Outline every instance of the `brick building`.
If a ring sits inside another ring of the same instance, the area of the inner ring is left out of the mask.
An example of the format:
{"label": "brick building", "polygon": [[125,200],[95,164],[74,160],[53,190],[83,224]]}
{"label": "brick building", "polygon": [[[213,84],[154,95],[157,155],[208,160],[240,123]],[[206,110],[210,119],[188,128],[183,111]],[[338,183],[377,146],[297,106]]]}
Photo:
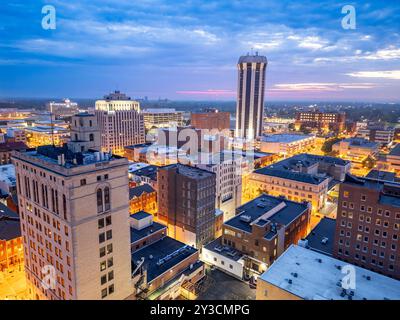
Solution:
{"label": "brick building", "polygon": [[157,194],[155,189],[148,184],[144,184],[129,189],[130,214],[136,213],[140,211],[145,211],[154,214],[157,212]]}
{"label": "brick building", "polygon": [[399,241],[400,233],[400,184],[376,179],[347,176],[345,181],[341,185],[339,191],[339,198],[333,256],[361,267],[395,278],[400,280],[400,245]]}

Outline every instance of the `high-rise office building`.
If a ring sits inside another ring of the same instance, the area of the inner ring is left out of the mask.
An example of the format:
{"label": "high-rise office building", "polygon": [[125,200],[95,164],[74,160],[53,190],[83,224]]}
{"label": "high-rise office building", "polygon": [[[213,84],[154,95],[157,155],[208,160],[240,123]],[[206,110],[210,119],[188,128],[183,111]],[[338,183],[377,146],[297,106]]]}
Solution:
{"label": "high-rise office building", "polygon": [[253,139],[261,135],[263,127],[264,99],[265,81],[265,76],[267,65],[267,58],[264,56],[259,56],[257,52],[256,55],[252,55],[240,56],[238,64],[238,92],[236,114],[236,137],[240,138]]}
{"label": "high-rise office building", "polygon": [[97,128],[95,115],[82,114],[72,117],[72,141],[63,147],[41,146],[34,150],[15,152],[13,158],[16,170],[19,207],[24,250],[26,278],[29,290],[33,299],[71,300],[92,299],[124,299],[133,294],[133,284],[131,278],[131,265],[128,187],[128,159],[96,151],[99,132],[92,128]]}
{"label": "high-rise office building", "polygon": [[214,236],[215,210],[216,174],[201,169],[180,164],[173,164],[158,169],[158,219],[168,225],[168,235],[178,240],[190,245],[195,245],[199,248],[203,244],[213,240]]}
{"label": "high-rise office building", "polygon": [[133,100],[129,97],[119,91],[115,91],[109,95],[104,97],[104,100],[100,100],[96,101],[96,114],[101,133],[101,149],[106,152],[111,151],[116,154],[123,155],[125,146],[143,143],[145,142],[145,131],[143,115],[141,111],[139,102]]}

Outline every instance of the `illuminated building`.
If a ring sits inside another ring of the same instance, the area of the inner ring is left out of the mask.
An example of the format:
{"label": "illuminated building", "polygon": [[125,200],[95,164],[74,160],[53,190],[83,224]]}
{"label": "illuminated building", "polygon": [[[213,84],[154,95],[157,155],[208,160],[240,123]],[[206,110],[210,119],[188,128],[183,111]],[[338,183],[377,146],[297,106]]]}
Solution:
{"label": "illuminated building", "polygon": [[237,65],[238,71],[238,95],[236,111],[236,129],[235,136],[238,138],[242,138],[250,140],[254,140],[256,137],[261,136],[263,128],[264,100],[265,80],[265,76],[267,65],[267,58],[264,56],[259,56],[256,52],[256,55],[248,55],[240,57]]}
{"label": "illuminated building", "polygon": [[202,113],[191,113],[191,126],[197,129],[207,129],[209,130],[216,129],[219,131],[230,130],[230,112],[223,112],[213,109],[209,109]]}
{"label": "illuminated building", "polygon": [[24,261],[23,248],[19,218],[18,214],[14,212],[1,203],[0,204],[0,272],[13,270],[11,269],[16,268],[22,269]]}
{"label": "illuminated building", "polygon": [[146,129],[157,128],[175,127],[183,125],[183,111],[176,111],[175,109],[165,108],[158,109],[147,109],[143,110],[143,116]]}
{"label": "illuminated building", "polygon": [[345,181],[340,185],[334,245],[334,257],[359,266],[400,280],[400,214],[399,210],[400,204],[400,184],[393,181],[382,180],[379,176],[374,178],[362,178],[351,176],[347,176]]}
{"label": "illuminated building", "polygon": [[340,141],[336,143],[332,146],[332,150],[337,152],[339,156],[345,159],[356,163],[360,163],[368,157],[370,156],[373,157],[377,155],[379,151],[379,145],[375,142],[371,142],[367,140],[359,138],[349,138]]}
{"label": "illuminated building", "polygon": [[103,151],[107,152],[111,151],[116,154],[123,155],[124,153],[124,147],[135,144],[145,143],[145,134],[143,114],[141,111],[139,102],[135,101],[118,91],[116,91],[103,98],[105,99],[96,101],[96,109],[95,111],[101,134],[101,147]]}
{"label": "illuminated building", "polygon": [[195,245],[198,249],[203,244],[208,242],[214,239],[216,186],[216,177],[215,173],[180,164],[176,164],[167,166],[160,167],[157,174],[158,188],[158,220],[168,226],[168,235],[178,240],[190,245]]}
{"label": "illuminated building", "polygon": [[47,110],[51,113],[57,118],[62,117],[70,117],[79,112],[79,108],[77,103],[73,102],[69,99],[65,99],[61,102],[58,102],[52,101],[47,104]]}
{"label": "illuminated building", "polygon": [[254,275],[258,275],[264,271],[292,244],[306,236],[310,218],[310,205],[306,203],[299,203],[264,194],[236,209],[238,213],[222,225],[222,238],[217,239],[203,247],[202,256],[204,261],[214,265],[226,272],[241,279]]}
{"label": "illuminated building", "polygon": [[191,246],[171,238],[166,235],[166,226],[153,221],[152,215],[142,211],[132,215],[130,219],[131,227],[132,272],[135,285],[135,295],[137,299],[158,300],[168,300],[183,297],[186,299],[196,299],[196,283],[204,277],[204,263],[199,260],[199,254],[198,250]]}
{"label": "illuminated building", "polygon": [[152,214],[156,214],[157,210],[157,195],[156,190],[152,188],[149,184],[143,184],[129,189],[130,211],[131,215],[140,211],[144,211],[148,212]]}
{"label": "illuminated building", "polygon": [[274,196],[283,196],[290,200],[298,202],[306,201],[311,202],[313,213],[323,209],[327,201],[327,194],[331,186],[335,185],[335,181],[343,181],[347,172],[349,172],[351,166],[350,162],[339,158],[321,156],[306,154],[300,154],[254,171],[250,176],[249,183],[254,196],[264,192]]}
{"label": "illuminated building", "polygon": [[[392,279],[348,263],[300,246],[292,245],[289,249],[284,252],[279,259],[275,261],[269,269],[258,278],[257,285],[256,299],[259,300],[400,300],[400,282]],[[354,280],[344,276],[354,275]]]}
{"label": "illuminated building", "polygon": [[283,134],[274,134],[272,135],[266,135],[261,137],[260,147],[260,151],[265,152],[277,154],[287,156],[291,156],[300,153],[306,152],[315,147],[315,136],[309,135]]}
{"label": "illuminated building", "polygon": [[[98,138],[90,139],[96,119],[95,115],[79,114],[72,118],[72,131],[79,134],[69,144],[62,147],[44,146],[24,152],[14,152],[13,159],[17,176],[17,186],[22,235],[24,240],[24,254],[28,288],[33,299],[71,300],[92,299],[124,299],[133,294],[133,285],[131,277],[130,235],[129,220],[128,161],[124,158],[107,154],[91,149]],[[74,128],[75,123],[81,128]]]}
{"label": "illuminated building", "polygon": [[296,114],[295,126],[298,131],[302,127],[311,129],[327,131],[334,131],[338,133],[344,131],[346,118],[345,113],[328,112],[310,111],[303,111]]}
{"label": "illuminated building", "polygon": [[27,144],[30,148],[34,148],[39,146],[50,145],[60,146],[67,142],[69,135],[69,130],[61,127],[39,126],[29,127],[25,129],[27,140]]}

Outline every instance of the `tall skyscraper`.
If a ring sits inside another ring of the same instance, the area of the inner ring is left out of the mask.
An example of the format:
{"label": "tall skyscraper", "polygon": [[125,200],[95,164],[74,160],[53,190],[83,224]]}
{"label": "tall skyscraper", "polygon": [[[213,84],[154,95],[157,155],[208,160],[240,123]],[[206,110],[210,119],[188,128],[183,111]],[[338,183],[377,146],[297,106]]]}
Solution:
{"label": "tall skyscraper", "polygon": [[143,115],[141,111],[139,102],[133,100],[129,97],[119,91],[115,91],[109,95],[104,97],[104,100],[100,100],[96,101],[96,114],[101,133],[101,149],[106,152],[111,151],[116,154],[123,155],[125,146],[143,143],[145,142],[145,131]]}
{"label": "tall skyscraper", "polygon": [[236,131],[235,136],[240,138],[253,139],[261,135],[263,124],[264,102],[265,75],[267,64],[267,58],[264,56],[259,56],[257,52],[255,55],[240,56],[238,64],[238,92],[236,114]]}
{"label": "tall skyscraper", "polygon": [[131,281],[131,264],[128,190],[127,159],[100,152],[95,149],[99,138],[96,117],[85,113],[72,117],[72,141],[63,147],[43,146],[33,150],[15,152],[12,159],[16,169],[18,198],[20,211],[21,231],[23,239],[27,284],[33,299],[69,300],[94,299],[125,299],[133,293],[133,285]]}

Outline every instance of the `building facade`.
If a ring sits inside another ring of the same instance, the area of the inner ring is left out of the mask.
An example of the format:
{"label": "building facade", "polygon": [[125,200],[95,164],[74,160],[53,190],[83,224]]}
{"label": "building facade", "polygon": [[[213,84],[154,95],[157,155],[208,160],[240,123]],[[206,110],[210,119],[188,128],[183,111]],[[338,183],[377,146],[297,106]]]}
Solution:
{"label": "building facade", "polygon": [[175,164],[159,168],[157,173],[158,189],[158,221],[165,223],[168,227],[168,235],[187,244],[199,247],[203,244],[208,242],[214,239],[215,213],[216,177],[214,173],[181,164]]}
{"label": "building facade", "polygon": [[329,131],[342,132],[345,127],[346,117],[344,113],[329,112],[309,111],[305,111],[303,112],[298,112],[296,115],[295,126],[298,131],[301,127],[306,128],[325,131]]}
{"label": "building facade", "polygon": [[102,151],[108,152],[111,151],[116,154],[123,155],[125,146],[143,143],[145,142],[145,131],[143,115],[141,111],[139,102],[135,101],[118,91],[116,91],[103,98],[105,99],[96,101],[96,109],[95,111],[101,134],[101,145]]}
{"label": "building facade", "polygon": [[253,197],[263,192],[267,193],[274,196],[283,196],[290,200],[299,202],[306,201],[312,203],[312,211],[315,213],[324,208],[327,200],[327,194],[329,189],[330,183],[334,180],[342,181],[350,170],[351,162],[338,158],[321,156],[306,154],[300,154],[254,171],[250,176],[249,182],[251,191]]}
{"label": "building facade", "polygon": [[267,57],[257,55],[248,55],[240,57],[237,65],[238,71],[238,92],[236,112],[236,129],[235,136],[238,138],[243,138],[253,140],[262,134],[263,126],[264,103],[265,77],[267,65]]}
{"label": "building facade", "polygon": [[264,194],[236,209],[238,214],[224,223],[222,227],[222,238],[217,240],[203,248],[203,256],[206,261],[217,266],[227,272],[232,273],[240,277],[240,273],[235,272],[235,264],[241,260],[243,276],[258,275],[265,271],[291,244],[295,244],[301,239],[306,236],[309,225],[311,210],[310,204],[304,203],[299,203],[276,197]]}
{"label": "building facade", "polygon": [[260,143],[260,151],[265,152],[287,156],[291,156],[296,154],[305,152],[309,151],[315,147],[315,136],[309,135],[282,134],[281,134],[270,135],[262,136]]}
{"label": "building facade", "polygon": [[337,258],[356,265],[400,280],[400,213],[399,209],[400,203],[400,184],[376,179],[347,176],[345,181],[340,185],[338,210],[333,255]]}
{"label": "building facade", "polygon": [[197,129],[217,130],[219,131],[230,130],[230,112],[222,112],[218,110],[214,109],[209,109],[205,112],[199,113],[191,113],[191,126]]}
{"label": "building facade", "polygon": [[143,110],[143,114],[145,126],[146,129],[158,128],[175,127],[183,125],[183,111],[178,111],[174,109],[168,108],[161,108],[159,109],[147,109]]}
{"label": "building facade", "polygon": [[[92,299],[125,299],[133,293],[131,270],[128,186],[128,160],[91,149],[93,141],[89,141],[85,144],[81,138],[64,147],[44,146],[24,152],[15,152],[12,157],[16,168],[19,209],[24,250],[26,277],[29,291],[33,299],[71,300]],[[82,137],[89,136],[94,131],[77,120],[77,126],[84,125],[80,130],[73,128],[73,132],[80,132]],[[82,118],[88,119],[85,113]]]}

